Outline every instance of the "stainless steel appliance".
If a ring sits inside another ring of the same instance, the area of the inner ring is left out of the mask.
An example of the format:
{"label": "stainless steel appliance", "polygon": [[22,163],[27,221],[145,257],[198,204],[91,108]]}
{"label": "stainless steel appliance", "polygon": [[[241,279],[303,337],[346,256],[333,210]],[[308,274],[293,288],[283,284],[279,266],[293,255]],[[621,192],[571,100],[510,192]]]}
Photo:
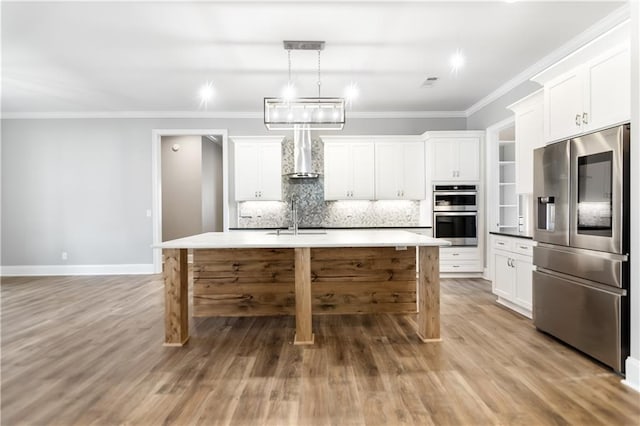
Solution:
{"label": "stainless steel appliance", "polygon": [[477,211],[477,187],[474,185],[435,185],[433,190],[434,204],[434,211]]}
{"label": "stainless steel appliance", "polygon": [[624,361],[629,353],[629,141],[630,125],[626,124],[534,150],[534,239],[539,243],[534,249],[533,261],[536,267],[533,273],[533,309],[534,323],[537,328],[560,339],[620,372],[624,372]]}
{"label": "stainless steel appliance", "polygon": [[433,190],[434,204],[434,237],[449,240],[453,246],[477,246],[478,241],[477,236],[477,187],[474,185],[435,185]]}

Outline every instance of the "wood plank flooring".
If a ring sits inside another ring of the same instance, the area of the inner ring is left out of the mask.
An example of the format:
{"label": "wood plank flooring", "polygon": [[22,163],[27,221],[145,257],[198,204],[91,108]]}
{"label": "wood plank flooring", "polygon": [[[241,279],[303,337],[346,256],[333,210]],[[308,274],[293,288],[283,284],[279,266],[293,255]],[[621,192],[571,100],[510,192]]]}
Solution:
{"label": "wood plank flooring", "polygon": [[534,329],[530,321],[495,304],[488,282],[480,280],[442,280],[442,343],[421,344],[415,332],[415,315],[356,315],[314,316],[315,346],[309,347],[292,346],[295,329],[294,317],[219,318],[192,318],[192,338],[184,348],[163,348],[163,308],[161,276],[148,276],[12,278],[2,279],[2,386],[1,421],[3,425],[153,425],[164,424],[187,425],[352,425],[405,424],[428,425],[544,425],[548,424],[605,425],[640,425],[640,395],[620,384],[620,378],[606,368]]}

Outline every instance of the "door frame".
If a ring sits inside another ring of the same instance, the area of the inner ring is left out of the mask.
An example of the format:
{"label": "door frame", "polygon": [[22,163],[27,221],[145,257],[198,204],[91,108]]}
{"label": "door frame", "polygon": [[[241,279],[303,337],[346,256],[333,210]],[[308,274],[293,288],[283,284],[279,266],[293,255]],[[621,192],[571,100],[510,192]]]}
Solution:
{"label": "door frame", "polygon": [[[228,187],[228,160],[229,156],[228,145],[228,129],[152,129],[151,147],[152,159],[152,209],[151,213],[152,223],[152,240],[154,246],[162,242],[162,197],[161,140],[163,136],[197,136],[222,135],[222,158],[223,216],[223,231],[227,232],[229,228]],[[162,249],[153,248],[153,269],[154,273],[158,273],[162,272]]]}
{"label": "door frame", "polygon": [[497,164],[499,151],[499,133],[503,130],[510,127],[515,126],[515,115],[513,114],[506,118],[486,128],[485,149],[485,168],[486,172],[485,183],[487,190],[485,191],[486,197],[485,204],[487,207],[485,211],[485,237],[484,245],[487,256],[486,269],[484,275],[490,281],[494,282],[493,250],[489,233],[494,229],[492,225],[499,216],[499,209],[496,208],[499,196],[494,189],[497,187],[498,177],[494,164]]}

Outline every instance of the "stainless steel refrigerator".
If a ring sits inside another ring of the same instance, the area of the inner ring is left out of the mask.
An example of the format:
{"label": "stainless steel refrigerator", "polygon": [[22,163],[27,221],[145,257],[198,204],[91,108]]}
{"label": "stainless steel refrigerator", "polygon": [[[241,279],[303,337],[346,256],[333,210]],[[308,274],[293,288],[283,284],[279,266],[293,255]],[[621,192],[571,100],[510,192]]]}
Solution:
{"label": "stainless steel refrigerator", "polygon": [[622,373],[625,359],[629,353],[629,179],[629,139],[630,125],[626,124],[546,146],[534,151],[534,239],[538,244],[534,247],[533,298],[534,325],[540,330],[552,335]]}

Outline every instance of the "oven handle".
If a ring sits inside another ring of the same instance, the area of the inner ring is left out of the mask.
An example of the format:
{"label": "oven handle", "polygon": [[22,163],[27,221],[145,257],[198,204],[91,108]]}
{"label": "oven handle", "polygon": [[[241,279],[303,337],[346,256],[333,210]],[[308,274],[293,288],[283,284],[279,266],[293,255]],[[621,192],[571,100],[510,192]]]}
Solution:
{"label": "oven handle", "polygon": [[474,212],[434,212],[434,216],[477,216],[477,211],[472,211]]}
{"label": "oven handle", "polygon": [[473,191],[474,192],[450,192],[448,191],[446,192],[435,191],[433,192],[434,196],[441,195],[477,195],[477,192]]}

